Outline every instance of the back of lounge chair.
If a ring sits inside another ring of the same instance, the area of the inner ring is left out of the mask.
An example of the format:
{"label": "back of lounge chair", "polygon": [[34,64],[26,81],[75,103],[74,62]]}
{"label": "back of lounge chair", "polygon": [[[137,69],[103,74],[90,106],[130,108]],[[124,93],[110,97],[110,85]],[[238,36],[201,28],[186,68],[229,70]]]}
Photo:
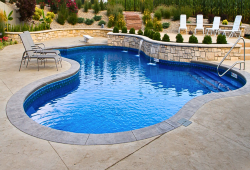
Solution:
{"label": "back of lounge chair", "polygon": [[[42,43],[35,44],[31,36],[29,31],[25,31],[23,32],[26,36],[26,38],[30,45],[32,49],[43,50],[43,53],[46,53],[44,54],[49,53],[54,53],[58,55],[60,55],[60,51],[58,50],[45,50],[45,45]],[[43,45],[43,48],[42,48],[38,45]]]}
{"label": "back of lounge chair", "polygon": [[213,30],[215,32],[215,36],[216,34],[220,29],[219,27],[220,23],[220,17],[214,17],[213,25],[212,28],[207,28],[206,27],[207,35],[210,29],[212,35]]}
{"label": "back of lounge chair", "polygon": [[221,30],[219,31],[224,32],[225,35],[227,31],[228,32],[231,32],[229,36],[230,37],[234,35],[235,34],[236,36],[236,33],[239,33],[239,38],[241,34],[240,25],[242,17],[241,15],[237,15],[235,19],[234,24],[232,30]]}
{"label": "back of lounge chair", "polygon": [[[22,63],[22,62],[27,60],[27,68],[29,60],[33,58],[37,59],[38,69],[39,72],[39,65],[38,60],[50,59],[54,59],[55,61],[56,67],[58,71],[57,64],[57,63],[61,63],[62,60],[60,56],[56,54],[52,55],[47,55],[42,51],[44,50],[37,49],[33,49],[29,42],[26,34],[24,33],[19,34],[20,37],[22,42],[25,49],[25,50],[22,57],[20,66],[19,71],[20,71]],[[45,66],[45,62],[44,60],[44,64]],[[61,65],[62,67],[62,64]]]}
{"label": "back of lounge chair", "polygon": [[240,29],[240,25],[242,17],[241,15],[237,15],[235,19],[234,24],[232,30],[235,31],[239,31]]}
{"label": "back of lounge chair", "polygon": [[202,30],[204,35],[203,19],[203,15],[197,15],[197,25],[195,29],[195,35],[196,33],[197,28],[198,30]]}
{"label": "back of lounge chair", "polygon": [[185,29],[187,34],[186,20],[186,15],[184,14],[183,13],[180,17],[180,23],[179,32],[178,32],[179,34],[181,29]]}

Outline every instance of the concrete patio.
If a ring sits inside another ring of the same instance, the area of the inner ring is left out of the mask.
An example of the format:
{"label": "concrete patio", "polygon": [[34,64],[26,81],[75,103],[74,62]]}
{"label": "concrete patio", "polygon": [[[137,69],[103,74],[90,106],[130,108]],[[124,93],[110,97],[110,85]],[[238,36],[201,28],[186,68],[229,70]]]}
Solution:
{"label": "concrete patio", "polygon": [[[28,68],[22,67],[21,72],[18,71],[22,54],[24,50],[22,44],[5,47],[0,53],[0,122],[0,130],[1,134],[0,145],[0,169],[4,170],[21,169],[19,170],[37,169],[57,169],[61,170],[66,169],[95,169],[115,169],[174,169],[178,170],[183,169],[215,169],[226,170],[237,169],[248,170],[250,166],[250,107],[249,102],[250,98],[250,94],[246,94],[242,96],[232,97],[215,100],[205,104],[198,110],[190,120],[193,123],[187,127],[182,126],[165,134],[151,138],[135,142],[121,144],[84,146],[63,144],[47,141],[30,136],[22,132],[12,125],[9,121],[5,111],[6,105],[11,96],[22,88],[30,83],[50,75],[58,74],[70,68],[70,64],[64,61],[62,66],[57,72],[53,61],[48,61],[45,68],[42,66],[38,72],[36,62],[31,63]],[[57,46],[62,46],[85,45],[82,37],[56,39],[44,42],[46,46],[54,47]],[[99,43],[107,43],[107,39],[95,37],[88,42],[92,44]],[[246,63],[246,71],[250,73],[250,59]],[[231,38],[229,41],[235,42],[237,38]],[[224,63],[230,65],[232,61],[227,61]]]}

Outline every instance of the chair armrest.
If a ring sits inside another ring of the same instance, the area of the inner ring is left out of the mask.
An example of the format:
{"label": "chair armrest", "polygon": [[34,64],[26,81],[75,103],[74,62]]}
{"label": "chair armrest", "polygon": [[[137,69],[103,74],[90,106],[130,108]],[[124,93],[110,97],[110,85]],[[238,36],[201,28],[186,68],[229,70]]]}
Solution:
{"label": "chair armrest", "polygon": [[45,49],[45,44],[43,43],[36,43],[38,44],[34,44],[38,46],[39,45],[43,45]]}
{"label": "chair armrest", "polygon": [[42,50],[43,48],[37,45],[33,45],[35,46],[30,46],[35,49],[35,48],[40,49]]}

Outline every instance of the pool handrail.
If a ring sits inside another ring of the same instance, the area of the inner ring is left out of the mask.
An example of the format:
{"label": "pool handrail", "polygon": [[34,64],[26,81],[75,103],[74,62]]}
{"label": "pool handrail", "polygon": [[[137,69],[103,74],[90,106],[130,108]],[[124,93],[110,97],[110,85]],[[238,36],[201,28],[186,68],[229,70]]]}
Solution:
{"label": "pool handrail", "polygon": [[[217,74],[221,77],[223,76],[237,64],[240,64],[240,71],[241,69],[241,63],[244,63],[244,69],[242,70],[245,70],[245,41],[243,37],[239,37],[235,43],[232,47],[224,57],[218,65],[217,68]],[[222,74],[219,73],[219,68],[223,62],[229,54],[241,39],[243,40],[244,44],[244,61],[237,61],[230,67]]]}

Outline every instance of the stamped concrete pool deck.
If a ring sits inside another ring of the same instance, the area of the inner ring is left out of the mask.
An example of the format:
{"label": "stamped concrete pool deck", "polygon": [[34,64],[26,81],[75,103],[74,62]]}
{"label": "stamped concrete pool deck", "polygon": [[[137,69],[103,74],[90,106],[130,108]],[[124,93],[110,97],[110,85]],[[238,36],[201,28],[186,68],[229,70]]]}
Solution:
{"label": "stamped concrete pool deck", "polygon": [[[66,71],[72,66],[63,60],[63,67],[57,71],[53,62],[48,61],[45,68],[41,67],[38,72],[36,62],[31,63],[27,68],[23,67],[20,72],[18,71],[21,57],[24,50],[22,44],[12,45],[5,47],[0,53],[0,130],[1,134],[0,143],[0,169],[66,169],[153,169],[228,169],[241,169],[246,170],[250,168],[250,94],[213,100],[205,104],[200,108],[196,112],[190,120],[193,123],[187,127],[181,126],[174,130],[162,135],[151,138],[129,143],[109,145],[98,145],[86,146],[63,144],[44,140],[25,134],[11,124],[6,115],[6,105],[11,96],[27,85],[37,80]],[[64,38],[43,42],[48,46],[62,46],[83,45],[82,37]],[[90,44],[95,43],[106,43],[108,39],[102,38],[94,38],[89,41]],[[250,61],[246,61],[246,71],[250,73]],[[225,62],[225,64],[231,64],[231,62]]]}

